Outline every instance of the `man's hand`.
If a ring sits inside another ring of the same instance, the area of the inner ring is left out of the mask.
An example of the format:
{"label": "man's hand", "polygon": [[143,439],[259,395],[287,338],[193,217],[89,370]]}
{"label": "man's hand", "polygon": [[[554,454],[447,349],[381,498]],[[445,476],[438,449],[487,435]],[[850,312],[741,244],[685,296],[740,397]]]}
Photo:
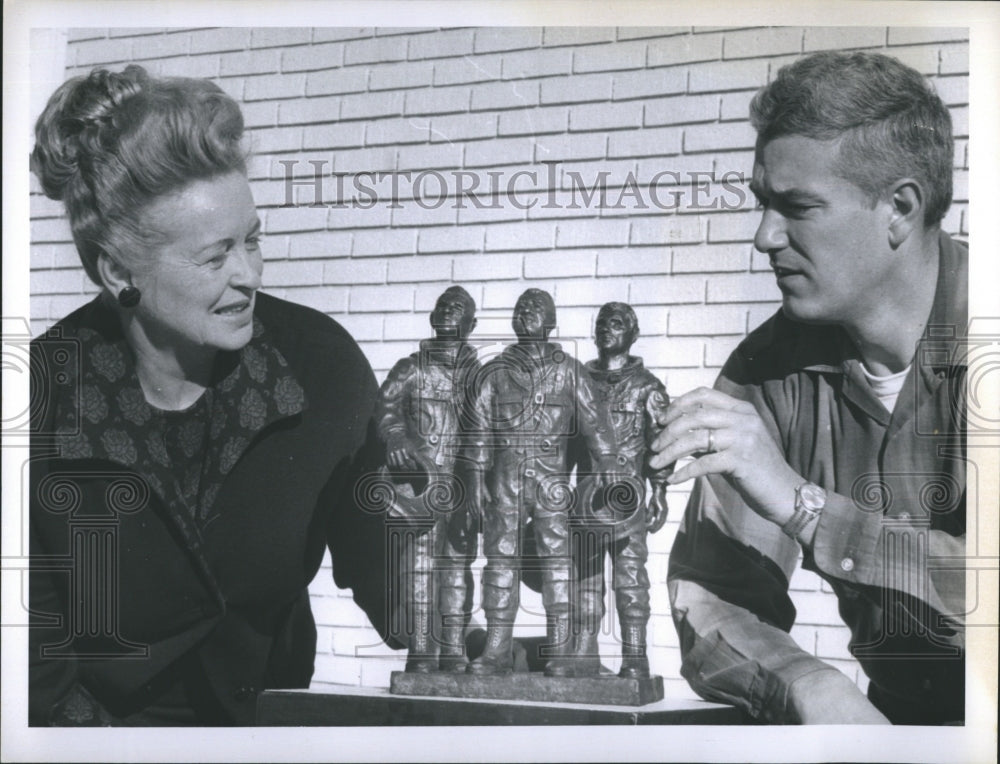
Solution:
{"label": "man's hand", "polygon": [[675,399],[658,418],[658,424],[665,427],[651,445],[650,468],[660,469],[683,457],[694,456],[694,460],[672,474],[667,480],[671,485],[708,474],[722,474],[753,510],[766,519],[781,526],[789,520],[794,512],[795,490],[805,481],[788,464],[753,405],[708,388],[699,388]]}
{"label": "man's hand", "polygon": [[386,453],[388,466],[395,470],[405,470],[414,471],[418,469],[416,458],[416,451],[409,439],[403,433],[388,435]]}
{"label": "man's hand", "polygon": [[609,487],[616,483],[624,481],[628,477],[623,467],[619,462],[618,457],[614,454],[600,454],[596,460],[596,472],[599,479],[605,487]]}
{"label": "man's hand", "polygon": [[646,509],[646,529],[648,533],[655,533],[661,529],[667,520],[668,510],[666,495],[666,488],[665,484],[655,482],[652,486],[652,491],[648,505]]}

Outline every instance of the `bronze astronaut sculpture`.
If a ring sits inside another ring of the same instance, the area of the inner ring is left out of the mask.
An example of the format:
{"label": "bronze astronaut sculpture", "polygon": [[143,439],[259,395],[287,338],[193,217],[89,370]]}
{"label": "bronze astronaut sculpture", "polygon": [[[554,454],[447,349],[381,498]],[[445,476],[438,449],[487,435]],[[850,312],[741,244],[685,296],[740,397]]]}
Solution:
{"label": "bronze astronaut sculpture", "polygon": [[424,673],[441,671],[465,672],[467,662],[463,637],[472,609],[472,565],[477,555],[479,524],[478,508],[482,500],[474,494],[479,484],[465,479],[461,461],[463,439],[469,431],[466,400],[469,381],[481,368],[476,352],[466,341],[476,324],[475,302],[464,288],[452,285],[441,294],[429,318],[435,337],[422,341],[419,350],[395,364],[381,387],[376,415],[379,434],[386,444],[386,459],[390,470],[403,475],[426,475],[426,479],[413,481],[433,492],[434,481],[446,481],[445,506],[433,507],[429,530],[410,537],[408,584],[404,597],[409,614],[407,671]]}
{"label": "bronze astronaut sculpture", "polygon": [[[543,670],[548,677],[572,675],[570,602],[571,572],[569,533],[570,486],[567,465],[567,444],[572,435],[582,436],[598,473],[616,474],[615,442],[606,413],[597,407],[582,365],[547,338],[557,322],[553,297],[540,289],[528,289],[520,296],[513,311],[512,326],[518,341],[484,365],[473,392],[478,430],[481,435],[471,452],[471,461],[482,471],[489,499],[483,510],[485,565],[482,577],[482,603],[487,623],[486,647],[482,655],[469,664],[468,673],[483,675],[505,674],[513,669],[512,632],[519,604],[521,566],[537,565],[541,568],[543,601],[547,622],[548,659]],[[530,518],[538,559],[525,560],[520,536]]]}
{"label": "bronze astronaut sculpture", "polygon": [[[584,504],[597,497],[592,506],[578,506],[573,519],[574,566],[577,580],[577,596],[574,605],[575,675],[595,675],[601,670],[596,637],[604,614],[604,557],[610,553],[613,566],[613,586],[622,639],[621,678],[646,678],[650,676],[646,645],[646,630],[650,614],[646,535],[660,530],[667,519],[666,482],[673,468],[651,470],[647,461],[648,447],[662,428],[658,424],[657,413],[662,414],[669,402],[664,385],[644,367],[642,359],[628,354],[639,334],[638,319],[630,305],[611,301],[600,308],[594,334],[599,357],[584,364],[599,407],[609,413],[619,467],[628,477],[626,482],[605,493],[581,490],[578,495]],[[578,475],[585,475],[589,468],[589,455],[584,454],[578,467]],[[647,478],[652,488],[647,505],[645,499]],[[611,498],[618,488],[617,501]]]}

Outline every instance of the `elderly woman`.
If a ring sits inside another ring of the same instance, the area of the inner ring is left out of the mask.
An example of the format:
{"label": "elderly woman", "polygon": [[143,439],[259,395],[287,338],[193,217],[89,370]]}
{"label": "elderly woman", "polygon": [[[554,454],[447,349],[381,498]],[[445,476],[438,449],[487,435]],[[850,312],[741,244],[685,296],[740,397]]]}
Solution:
{"label": "elderly woman", "polygon": [[261,226],[246,175],[242,115],[237,104],[208,80],[151,78],[140,66],[119,73],[98,70],[58,88],[37,124],[32,166],[47,196],[64,202],[83,267],[102,293],[33,343],[33,460],[31,464],[31,609],[30,724],[253,724],[256,692],[264,688],[307,687],[313,670],[316,636],[307,590],[329,543],[338,585],[348,586],[380,631],[385,619],[385,548],[381,519],[359,509],[352,498],[357,473],[366,468],[364,445],[378,388],[369,364],[347,331],[321,313],[261,294]]}

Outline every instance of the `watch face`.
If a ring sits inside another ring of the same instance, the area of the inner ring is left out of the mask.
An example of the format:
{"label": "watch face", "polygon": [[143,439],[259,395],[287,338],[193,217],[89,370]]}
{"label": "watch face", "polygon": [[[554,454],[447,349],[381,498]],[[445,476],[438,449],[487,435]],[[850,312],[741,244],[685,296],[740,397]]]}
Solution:
{"label": "watch face", "polygon": [[821,509],[825,506],[827,495],[826,491],[822,488],[812,483],[807,483],[800,488],[799,495],[801,506],[808,510],[817,511]]}

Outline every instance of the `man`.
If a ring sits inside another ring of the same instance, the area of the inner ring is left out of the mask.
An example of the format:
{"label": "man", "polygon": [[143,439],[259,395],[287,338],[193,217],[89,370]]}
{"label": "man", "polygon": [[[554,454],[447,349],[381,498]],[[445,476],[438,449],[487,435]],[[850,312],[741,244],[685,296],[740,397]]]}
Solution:
{"label": "man", "polygon": [[[397,362],[381,387],[376,414],[379,433],[386,444],[386,460],[391,470],[411,476],[427,471],[424,486],[441,477],[462,480],[461,448],[468,431],[467,384],[480,368],[476,352],[466,341],[476,325],[475,302],[464,288],[452,285],[441,294],[429,318],[435,337],[421,342],[419,351]],[[478,501],[474,493],[464,502],[465,491],[445,491],[452,505],[442,507],[426,532],[411,537],[406,602],[410,614],[407,671],[422,673],[437,671],[465,672],[467,664],[464,645],[464,631],[471,613],[472,588],[470,567],[477,555],[478,515],[468,509]],[[435,639],[438,615],[441,621],[440,639]],[[426,492],[433,498],[442,495],[432,489]],[[420,495],[419,508],[426,512]]]}
{"label": "man", "polygon": [[[599,407],[607,411],[613,429],[618,466],[630,481],[617,489],[623,499],[617,507],[613,495],[596,505],[583,508],[575,523],[574,561],[577,571],[576,654],[575,675],[596,675],[600,668],[597,635],[604,612],[604,555],[609,552],[613,563],[613,588],[622,637],[622,664],[618,675],[624,678],[648,678],[650,674],[646,646],[646,630],[650,615],[647,535],[661,529],[667,518],[666,482],[670,469],[650,470],[647,461],[647,449],[659,430],[656,413],[668,405],[665,385],[644,367],[642,358],[628,354],[639,335],[638,318],[630,305],[611,301],[600,308],[595,325],[595,342],[599,357],[584,364]],[[645,499],[647,478],[652,488],[647,506]],[[590,471],[586,459],[579,470]]]}
{"label": "man", "polygon": [[[950,117],[944,105],[918,73],[883,54],[826,52],[804,58],[784,68],[751,104],[751,119],[758,133],[752,185],[763,211],[754,246],[769,256],[782,296],[782,309],[746,339],[728,360],[713,390],[698,389],[674,400],[662,422],[666,427],[654,444],[653,467],[694,456],[670,478],[671,484],[697,478],[670,560],[669,588],[683,655],[682,673],[700,695],[736,705],[760,720],[785,723],[860,723],[945,724],[964,720],[964,572],[954,567],[964,554],[965,510],[964,367],[956,341],[967,322],[967,249],[941,232],[940,223],[951,201],[953,146]],[[800,648],[788,633],[796,615],[786,589],[801,546],[804,568],[817,572],[836,592],[841,615],[851,630],[851,649],[870,679],[867,697],[847,677]],[[920,352],[920,342],[933,344],[934,352]]]}
{"label": "man", "polygon": [[484,510],[484,550],[488,561],[482,575],[482,601],[487,623],[486,646],[482,655],[469,664],[469,673],[484,675],[504,674],[513,670],[512,631],[519,604],[520,571],[525,561],[521,541],[523,530],[530,519],[537,553],[537,565],[541,568],[543,603],[546,613],[549,656],[543,670],[548,677],[572,675],[570,624],[569,480],[566,449],[571,436],[582,435],[598,471],[612,479],[617,474],[613,436],[606,415],[597,408],[580,363],[547,338],[557,322],[554,302],[548,292],[530,288],[518,297],[511,324],[518,341],[484,365],[475,394],[477,426],[482,435],[473,459],[483,473],[491,500]]}

